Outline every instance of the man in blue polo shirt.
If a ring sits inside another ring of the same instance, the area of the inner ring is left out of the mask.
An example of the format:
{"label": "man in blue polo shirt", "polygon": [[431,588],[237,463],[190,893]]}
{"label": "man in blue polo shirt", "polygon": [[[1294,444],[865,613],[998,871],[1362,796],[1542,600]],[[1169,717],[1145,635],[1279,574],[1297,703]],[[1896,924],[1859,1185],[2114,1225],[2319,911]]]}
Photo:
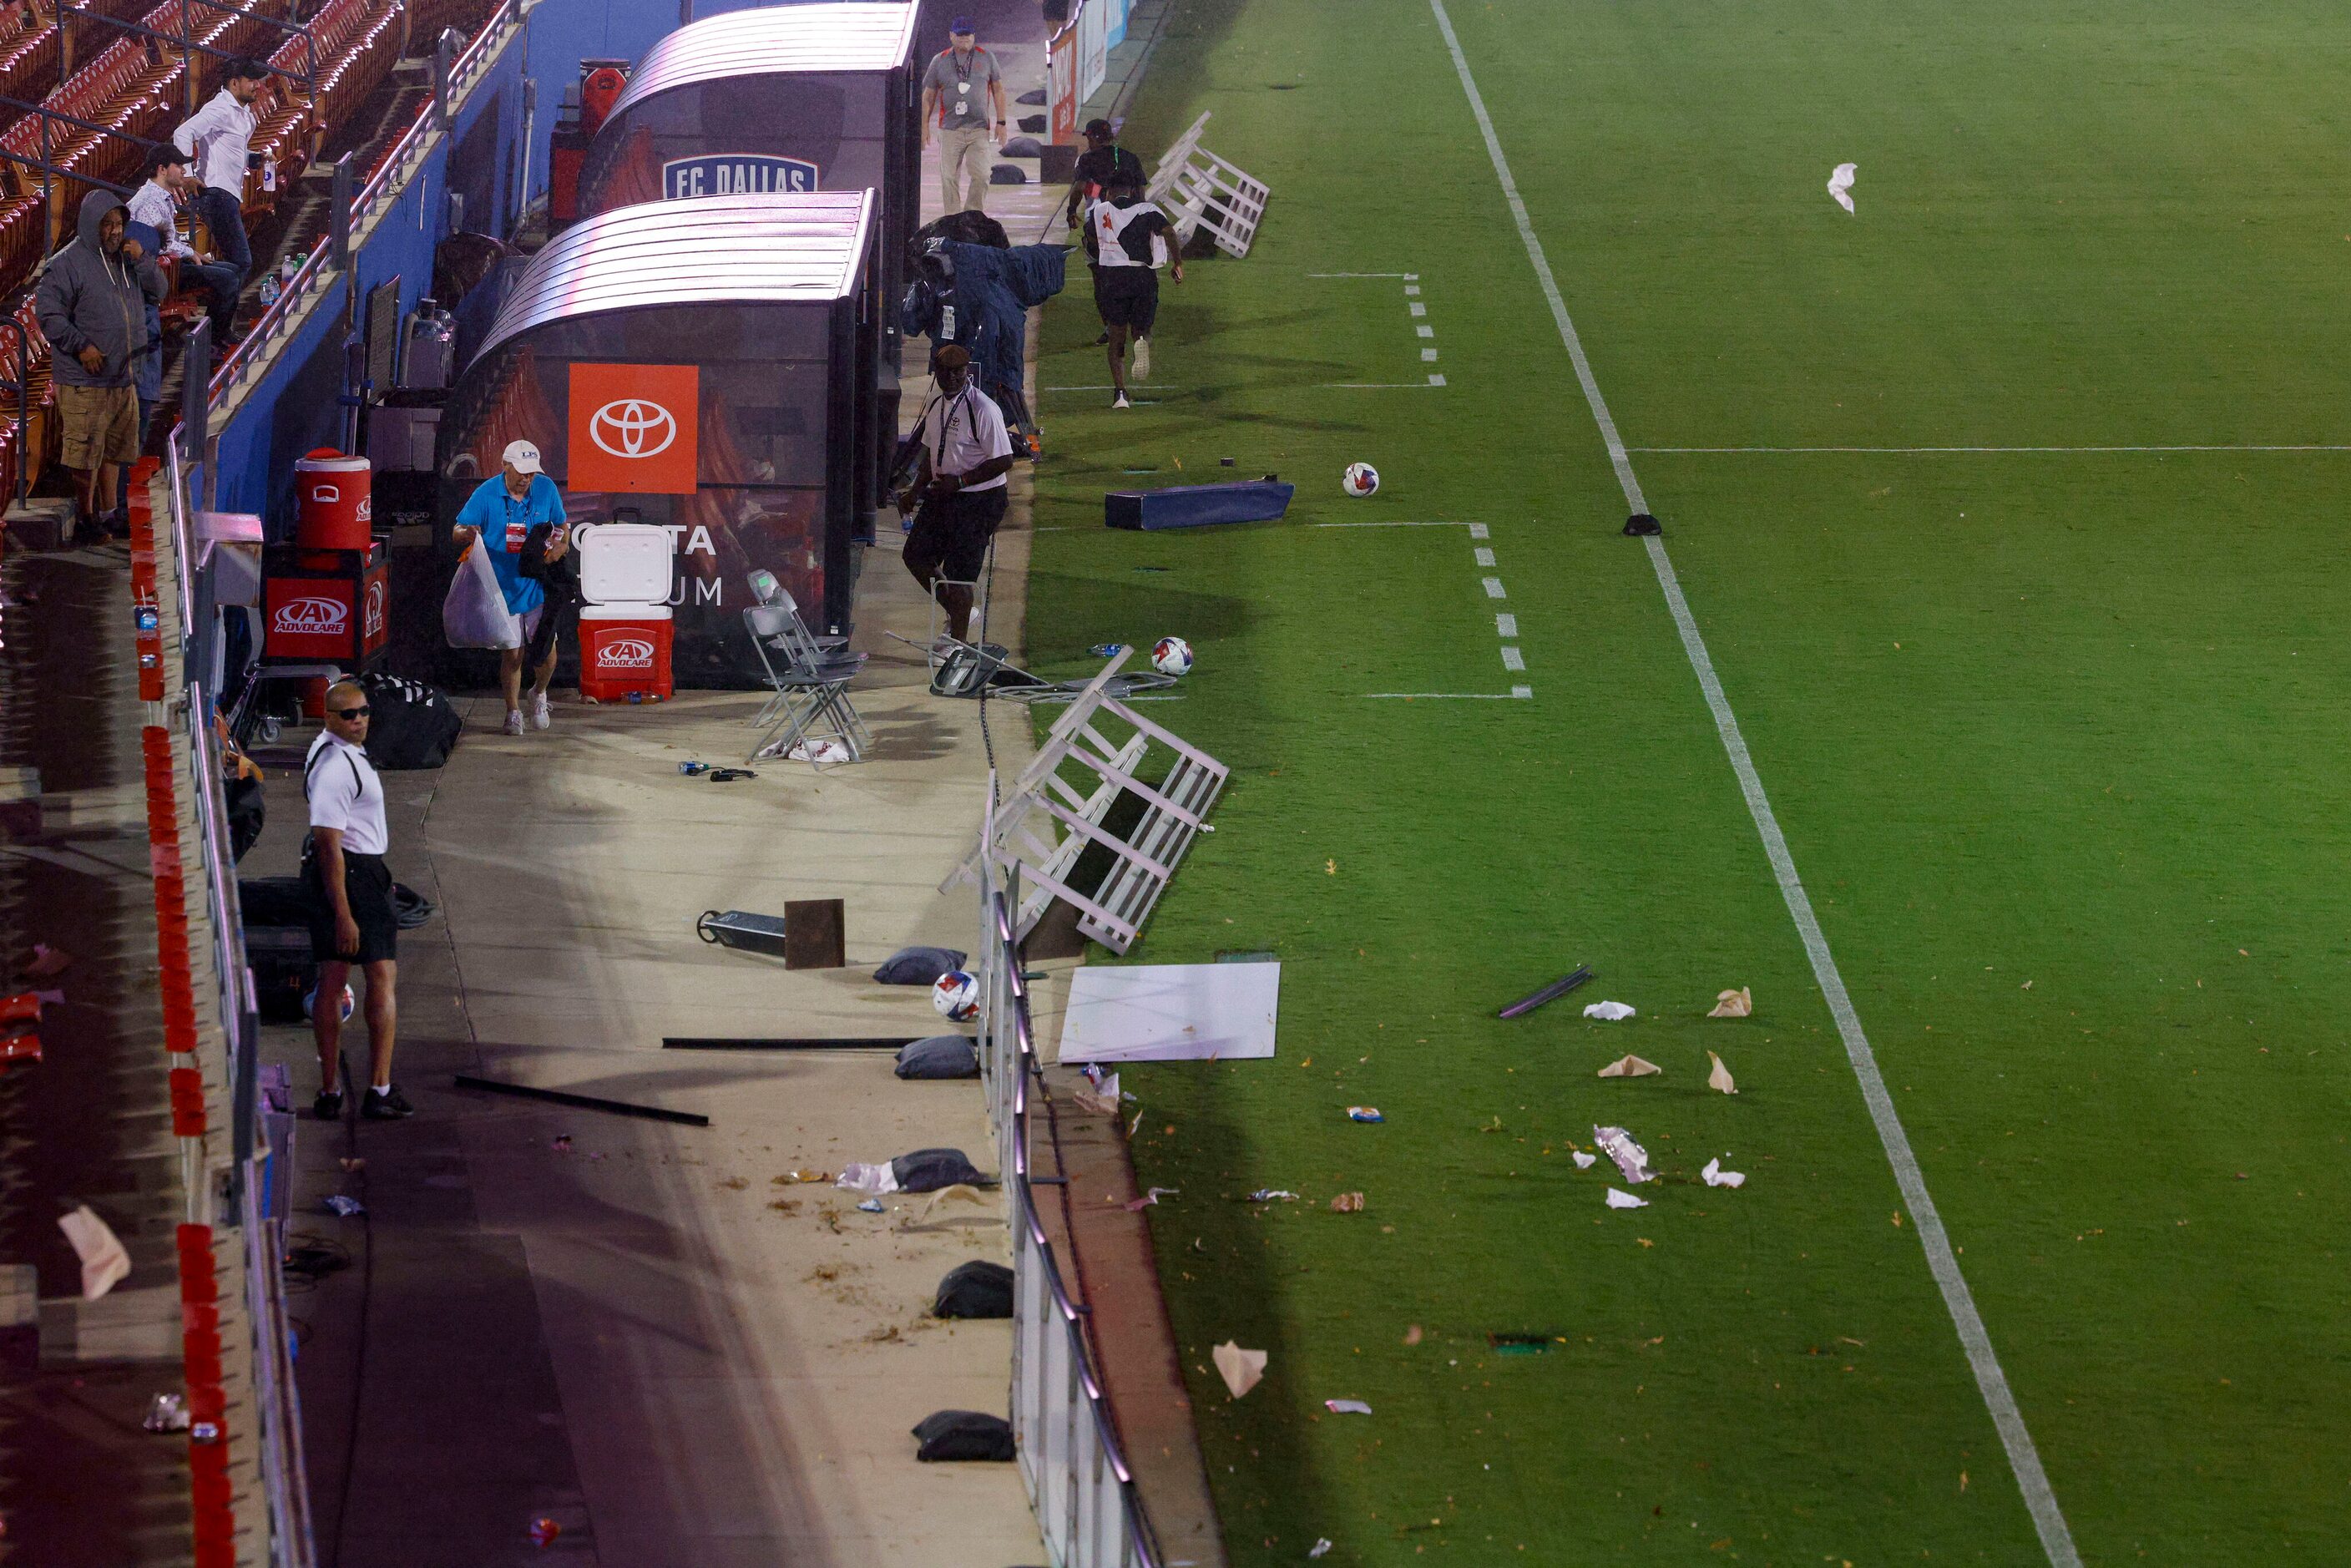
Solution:
{"label": "man in blue polo shirt", "polygon": [[521,623],[524,645],[501,652],[500,679],[507,707],[505,733],[518,736],[526,732],[520,685],[527,658],[535,666],[529,727],[545,731],[552,722],[548,689],[556,664],[554,619],[540,582],[521,573],[525,545],[534,528],[547,528],[543,553],[549,560],[559,559],[569,549],[566,515],[557,486],[543,473],[539,450],[529,441],[516,440],[504,448],[502,475],[485,481],[467,501],[455,518],[455,538],[460,549],[482,539],[508,609]]}

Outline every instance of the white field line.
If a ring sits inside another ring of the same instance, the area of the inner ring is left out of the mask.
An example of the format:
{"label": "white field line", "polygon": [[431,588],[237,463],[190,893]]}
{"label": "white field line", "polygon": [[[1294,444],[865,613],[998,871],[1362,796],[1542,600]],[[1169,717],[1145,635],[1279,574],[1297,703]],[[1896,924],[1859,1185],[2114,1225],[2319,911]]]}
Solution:
{"label": "white field line", "polygon": [[1399,279],[1410,281],[1417,281],[1418,273],[1404,272],[1316,272],[1306,275],[1311,278],[1322,279]]}
{"label": "white field line", "polygon": [[1313,525],[1317,528],[1438,528],[1465,527],[1469,529],[1471,538],[1487,538],[1487,525],[1480,523],[1466,523],[1457,520],[1370,520],[1349,522],[1323,522]]}
{"label": "white field line", "polygon": [[1320,383],[1321,387],[1357,390],[1426,390],[1429,387],[1441,387],[1446,384],[1443,376],[1432,374],[1426,382],[1391,383],[1369,383],[1354,382]]}
{"label": "white field line", "polygon": [[1361,695],[1366,700],[1531,700],[1533,695],[1531,686],[1518,685],[1507,693],[1380,693]]}
{"label": "white field line", "polygon": [[2306,454],[2351,452],[2351,444],[2281,444],[2268,445],[2182,444],[2175,445],[2064,445],[1897,446],[1641,446],[1625,448],[1626,452],[1666,455],[2046,455],[2246,453]]}
{"label": "white field line", "polygon": [[[2080,1568],[2079,1554],[1940,1218],[1858,1018],[1660,537],[1644,539],[1650,561],[1791,914],[1846,1050],[1853,1071],[1985,1404],[1997,1430],[2052,1568]],[[1510,208],[1631,510],[1648,512],[1624,444],[1592,371],[1443,1],[1428,0]]]}

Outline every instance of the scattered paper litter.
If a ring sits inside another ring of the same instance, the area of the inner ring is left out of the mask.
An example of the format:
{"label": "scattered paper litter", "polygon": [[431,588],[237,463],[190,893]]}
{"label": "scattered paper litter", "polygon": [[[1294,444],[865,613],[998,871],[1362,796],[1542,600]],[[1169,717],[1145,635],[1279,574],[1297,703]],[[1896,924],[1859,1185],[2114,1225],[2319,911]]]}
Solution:
{"label": "scattered paper litter", "polygon": [[1607,1188],[1605,1193],[1607,1206],[1613,1209],[1633,1209],[1649,1206],[1646,1200],[1612,1186]]}
{"label": "scattered paper litter", "polygon": [[1151,1186],[1142,1197],[1127,1202],[1123,1207],[1130,1212],[1138,1212],[1144,1207],[1155,1205],[1162,1195],[1174,1196],[1178,1194],[1179,1189],[1156,1186]]}
{"label": "scattered paper litter", "polygon": [[1359,1123],[1376,1124],[1384,1122],[1384,1116],[1376,1108],[1365,1106],[1349,1106],[1346,1113],[1350,1120]]}
{"label": "scattered paper litter", "polygon": [[951,1202],[964,1203],[985,1207],[987,1200],[978,1188],[967,1184],[954,1184],[932,1192],[917,1216],[917,1222],[926,1221],[935,1211],[944,1204]]}
{"label": "scattered paper litter", "polygon": [[878,1165],[856,1163],[846,1164],[833,1184],[840,1189],[863,1192],[877,1196],[898,1191],[898,1182],[892,1165],[886,1162]]}
{"label": "scattered paper litter", "polygon": [[1080,1109],[1100,1114],[1117,1114],[1121,1108],[1121,1094],[1118,1073],[1097,1074],[1090,1072],[1091,1087],[1075,1092],[1074,1100]]}
{"label": "scattered paper litter", "polygon": [[1658,1074],[1662,1070],[1655,1064],[1635,1055],[1629,1054],[1598,1070],[1597,1076],[1603,1078],[1623,1078]]}
{"label": "scattered paper litter", "polygon": [[1320,1559],[1328,1553],[1332,1548],[1333,1542],[1326,1538],[1319,1538],[1308,1552],[1309,1559]]}
{"label": "scattered paper litter", "polygon": [[131,1271],[131,1262],[126,1250],[108,1224],[86,1205],[60,1217],[57,1222],[81,1260],[83,1297],[87,1301],[98,1301]]}
{"label": "scattered paper litter", "polygon": [[1285,1189],[1266,1188],[1254,1191],[1248,1196],[1248,1201],[1258,1204],[1264,1204],[1279,1201],[1294,1201],[1300,1197],[1297,1193]]}
{"label": "scattered paper litter", "polygon": [[1735,1188],[1742,1186],[1746,1177],[1744,1174],[1721,1169],[1719,1158],[1709,1159],[1700,1174],[1708,1186]]}
{"label": "scattered paper litter", "polygon": [[878,1198],[868,1198],[861,1202],[855,1207],[862,1212],[879,1214],[885,1211],[885,1206],[882,1204]]}
{"label": "scattered paper litter", "polygon": [[1212,1359],[1227,1385],[1232,1398],[1238,1400],[1256,1386],[1262,1378],[1268,1359],[1268,1353],[1262,1350],[1243,1349],[1231,1340],[1213,1348]]}
{"label": "scattered paper litter", "polygon": [[1333,1197],[1329,1206],[1332,1210],[1337,1212],[1361,1212],[1364,1207],[1364,1195],[1361,1192],[1342,1193]]}
{"label": "scattered paper litter", "polygon": [[1599,1149],[1615,1163],[1628,1185],[1640,1185],[1653,1178],[1647,1166],[1646,1152],[1624,1128],[1613,1126],[1594,1126],[1594,1138]]}
{"label": "scattered paper litter", "polygon": [[1407,1346],[1416,1345],[1421,1343],[1424,1336],[1422,1326],[1416,1323],[1409,1325],[1402,1342]]}
{"label": "scattered paper litter", "polygon": [[790,760],[807,761],[819,766],[854,761],[854,756],[847,743],[837,737],[827,737],[812,742],[807,739],[796,741],[785,755]]}
{"label": "scattered paper litter", "polygon": [[1734,1094],[1738,1092],[1734,1079],[1719,1055],[1709,1050],[1708,1053],[1712,1065],[1708,1082],[1709,1088],[1725,1094]]}
{"label": "scattered paper litter", "polygon": [[1855,182],[1856,163],[1845,162],[1835,166],[1827,183],[1828,192],[1840,206],[1849,214],[1855,213],[1855,205],[1850,193]]}
{"label": "scattered paper litter", "polygon": [[1349,1398],[1325,1400],[1326,1408],[1335,1414],[1352,1414],[1369,1415],[1373,1414],[1372,1406],[1361,1400]]}
{"label": "scattered paper litter", "polygon": [[330,1212],[341,1218],[352,1218],[363,1215],[366,1211],[360,1201],[346,1195],[336,1194],[325,1197],[322,1200],[324,1207]]}
{"label": "scattered paper litter", "polygon": [[1597,1155],[1585,1151],[1574,1150],[1571,1155],[1578,1169],[1588,1169],[1597,1163]]}
{"label": "scattered paper litter", "polygon": [[1632,1006],[1613,1000],[1604,1000],[1588,1005],[1583,1009],[1584,1017],[1604,1021],[1619,1021],[1635,1016],[1635,1010]]}
{"label": "scattered paper litter", "polygon": [[1717,1006],[1707,1015],[1710,1018],[1741,1018],[1750,1016],[1752,1011],[1752,998],[1749,988],[1743,987],[1736,989],[1726,989],[1719,992]]}

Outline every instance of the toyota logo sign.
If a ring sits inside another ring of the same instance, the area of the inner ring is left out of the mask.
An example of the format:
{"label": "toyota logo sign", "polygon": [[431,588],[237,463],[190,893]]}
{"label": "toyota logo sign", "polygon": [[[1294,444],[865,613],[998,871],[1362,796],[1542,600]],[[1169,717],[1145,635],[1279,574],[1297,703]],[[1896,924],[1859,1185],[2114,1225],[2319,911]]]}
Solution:
{"label": "toyota logo sign", "polygon": [[626,459],[649,458],[667,450],[677,438],[677,423],[666,408],[648,399],[626,398],[607,402],[593,412],[589,425],[590,439],[599,449],[612,456]]}
{"label": "toyota logo sign", "polygon": [[335,635],[345,630],[350,612],[348,604],[339,600],[319,597],[302,597],[290,600],[277,606],[273,614],[273,629],[282,634]]}
{"label": "toyota logo sign", "polygon": [[643,639],[624,637],[608,640],[599,644],[597,663],[601,669],[649,669],[653,666],[655,650],[652,642]]}

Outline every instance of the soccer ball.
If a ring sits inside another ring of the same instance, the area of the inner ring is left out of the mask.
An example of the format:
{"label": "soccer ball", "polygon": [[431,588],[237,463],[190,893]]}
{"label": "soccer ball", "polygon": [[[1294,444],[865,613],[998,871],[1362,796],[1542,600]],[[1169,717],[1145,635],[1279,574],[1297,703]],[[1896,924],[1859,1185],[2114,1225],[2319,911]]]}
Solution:
{"label": "soccer ball", "polygon": [[1355,462],[1345,469],[1343,478],[1343,488],[1351,496],[1361,498],[1374,495],[1379,488],[1380,479],[1376,470],[1368,463]]}
{"label": "soccer ball", "polygon": [[975,1017],[980,1009],[979,983],[971,974],[959,970],[951,970],[942,974],[933,986],[932,1001],[935,1010],[949,1020],[958,1022],[967,1021]]}
{"label": "soccer ball", "polygon": [[1189,672],[1193,664],[1193,653],[1187,643],[1181,638],[1170,636],[1160,639],[1153,647],[1150,663],[1159,673],[1173,677],[1181,677]]}
{"label": "soccer ball", "polygon": [[[347,984],[342,990],[340,1010],[340,1020],[347,1021],[352,1017],[356,1009],[356,998],[350,987]],[[317,989],[315,986],[306,992],[302,1000],[302,1010],[305,1020],[312,1019],[317,997]]]}

